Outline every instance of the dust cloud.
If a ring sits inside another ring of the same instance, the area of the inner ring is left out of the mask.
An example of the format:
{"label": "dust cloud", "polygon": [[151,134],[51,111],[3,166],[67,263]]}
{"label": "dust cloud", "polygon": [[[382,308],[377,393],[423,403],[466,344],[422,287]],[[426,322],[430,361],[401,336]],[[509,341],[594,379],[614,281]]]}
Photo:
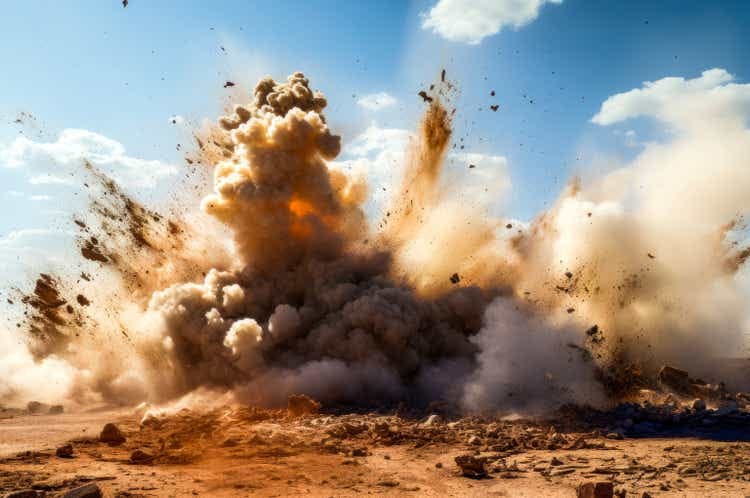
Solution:
{"label": "dust cloud", "polygon": [[[497,411],[539,413],[569,402],[603,407],[654,385],[657,370],[666,362],[714,380],[726,358],[743,351],[748,299],[738,275],[743,271],[743,247],[730,241],[741,229],[750,190],[750,137],[741,119],[720,128],[688,126],[666,143],[648,145],[629,166],[595,178],[572,182],[552,207],[509,238],[504,221],[466,204],[444,184],[442,167],[451,138],[450,84],[442,80],[424,98],[426,109],[415,138],[404,153],[404,177],[389,203],[379,231],[363,212],[369,185],[327,166],[341,151],[341,140],[327,125],[324,112],[328,101],[297,72],[281,83],[265,77],[254,89],[252,101],[241,104],[198,137],[197,160],[213,170],[213,190],[200,201],[201,212],[220,222],[220,228],[189,214],[192,206],[165,217],[140,205],[90,165],[84,169],[93,200],[88,220],[78,220],[82,255],[97,271],[73,276],[43,275],[33,292],[16,291],[28,310],[25,343],[15,342],[0,355],[0,403],[21,403],[33,396],[46,402],[139,404],[164,402],[198,392],[229,393],[240,401],[269,406],[283,405],[290,394],[308,394],[326,405],[383,406],[402,402],[423,407],[438,401],[468,412]],[[43,395],[29,388],[33,379],[56,378],[55,389]],[[737,385],[740,378],[722,378]]]}

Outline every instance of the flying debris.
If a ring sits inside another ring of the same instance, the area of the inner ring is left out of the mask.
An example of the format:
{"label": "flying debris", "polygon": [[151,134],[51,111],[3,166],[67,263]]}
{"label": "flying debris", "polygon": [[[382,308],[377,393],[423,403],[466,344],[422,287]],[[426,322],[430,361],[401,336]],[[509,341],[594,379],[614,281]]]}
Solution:
{"label": "flying debris", "polygon": [[235,86],[235,83],[231,81],[226,81],[224,85],[222,86],[225,88],[231,87]]}
{"label": "flying debris", "polygon": [[430,96],[423,90],[417,93],[422,98],[424,102],[429,103],[433,102],[433,97]]}

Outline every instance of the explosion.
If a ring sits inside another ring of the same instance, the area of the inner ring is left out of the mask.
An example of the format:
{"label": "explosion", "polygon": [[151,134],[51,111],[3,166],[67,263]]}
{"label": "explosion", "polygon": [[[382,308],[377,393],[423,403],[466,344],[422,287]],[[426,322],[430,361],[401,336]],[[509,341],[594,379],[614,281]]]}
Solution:
{"label": "explosion", "polygon": [[[282,405],[290,394],[307,394],[327,405],[379,405],[404,402],[418,407],[441,401],[471,412],[489,410],[538,412],[570,402],[603,406],[633,394],[636,388],[653,386],[658,368],[667,362],[686,366],[711,381],[724,374],[722,360],[742,349],[747,300],[735,277],[747,254],[726,243],[729,232],[737,232],[750,182],[744,159],[750,151],[750,140],[741,120],[718,135],[708,127],[687,127],[673,143],[648,148],[632,165],[585,184],[573,181],[553,207],[510,238],[503,231],[506,223],[464,203],[443,186],[442,168],[452,129],[448,103],[450,86],[444,80],[430,96],[417,136],[405,153],[405,174],[390,203],[380,232],[370,225],[363,209],[368,185],[328,166],[341,150],[341,139],[330,130],[323,113],[328,101],[297,72],[282,84],[266,77],[255,88],[252,102],[238,106],[207,133],[211,141],[199,140],[199,157],[213,169],[213,192],[203,198],[199,207],[231,232],[233,244],[224,243],[225,233],[187,213],[167,218],[140,205],[90,165],[83,171],[95,197],[89,220],[79,219],[81,255],[103,268],[93,276],[85,272],[70,279],[43,274],[31,295],[18,291],[28,308],[28,344],[0,359],[2,369],[26,368],[27,378],[43,378],[55,371],[62,381],[44,401],[132,403],[168,401],[204,388],[231,393],[243,402],[269,406]],[[27,401],[29,388],[10,377],[7,386],[0,385],[0,402]],[[715,163],[724,172],[720,178],[704,165]],[[698,205],[695,199],[716,199],[711,205]]]}

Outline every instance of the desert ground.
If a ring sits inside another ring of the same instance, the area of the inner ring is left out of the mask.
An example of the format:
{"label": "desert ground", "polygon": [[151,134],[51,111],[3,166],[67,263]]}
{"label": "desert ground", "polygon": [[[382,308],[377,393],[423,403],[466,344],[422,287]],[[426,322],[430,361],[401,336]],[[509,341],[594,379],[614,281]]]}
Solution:
{"label": "desert ground", "polygon": [[[405,410],[388,413],[318,413],[305,405],[273,410],[239,406],[197,410],[184,409],[169,413],[103,409],[81,413],[31,414],[25,410],[5,411],[0,424],[0,492],[5,496],[89,496],[124,497],[238,496],[491,496],[526,497],[625,496],[750,497],[750,443],[741,441],[746,414],[736,410],[690,407],[671,411],[663,406],[626,405],[611,413],[577,413],[575,419],[588,422],[572,424],[552,421],[507,420],[414,415]],[[578,487],[585,482],[600,487],[587,491]],[[712,426],[721,426],[721,431],[710,431]]]}

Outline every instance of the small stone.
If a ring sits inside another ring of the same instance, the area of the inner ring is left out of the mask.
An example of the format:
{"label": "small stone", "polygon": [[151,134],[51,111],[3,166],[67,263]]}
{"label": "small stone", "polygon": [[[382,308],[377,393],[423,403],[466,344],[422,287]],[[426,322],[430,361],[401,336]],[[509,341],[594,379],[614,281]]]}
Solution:
{"label": "small stone", "polygon": [[233,437],[228,437],[219,445],[222,447],[234,447],[238,446],[240,442],[237,438]]}
{"label": "small stone", "polygon": [[443,464],[441,462],[437,462],[435,465],[435,467],[439,469],[442,468],[443,468]]}
{"label": "small stone", "polygon": [[430,414],[427,418],[421,425],[424,427],[428,427],[437,425],[441,423],[442,423],[442,419],[439,415],[435,414]]}
{"label": "small stone", "polygon": [[140,423],[141,428],[149,427],[156,429],[162,426],[162,421],[158,417],[151,413],[146,413],[143,417]]}
{"label": "small stone", "polygon": [[100,434],[99,440],[104,443],[114,446],[120,445],[126,441],[126,439],[120,430],[115,424],[111,423],[107,423],[102,430]]}
{"label": "small stone", "polygon": [[482,458],[478,458],[472,455],[464,454],[466,455],[460,455],[455,457],[455,462],[460,469],[463,476],[473,478],[482,478],[487,476],[486,464],[486,460]]}
{"label": "small stone", "polygon": [[481,445],[482,441],[481,440],[477,435],[474,435],[469,438],[468,443],[472,445]]}
{"label": "small stone", "polygon": [[564,462],[556,457],[553,457],[550,461],[550,465],[553,466],[558,466],[563,465]]}
{"label": "small stone", "polygon": [[5,498],[35,498],[44,496],[43,492],[31,489],[26,490],[21,490],[12,492],[5,495]]}
{"label": "small stone", "polygon": [[394,480],[382,480],[377,483],[378,486],[389,487],[397,487],[399,486],[399,482]]}
{"label": "small stone", "polygon": [[69,444],[69,443],[64,445],[57,448],[56,451],[56,456],[62,458],[72,458],[73,456],[73,448],[72,444]]}
{"label": "small stone", "polygon": [[580,484],[577,488],[577,498],[613,498],[614,494],[614,490],[613,483],[609,482],[588,482]]}
{"label": "small stone", "polygon": [[352,450],[351,455],[351,456],[356,457],[365,457],[369,454],[366,448],[356,448]]}
{"label": "small stone", "polygon": [[75,488],[69,491],[63,495],[63,498],[102,498],[102,492],[98,485],[94,483],[91,483]]}
{"label": "small stone", "polygon": [[130,462],[134,464],[147,464],[152,462],[154,458],[152,454],[140,449],[135,449],[131,454],[130,458]]}
{"label": "small stone", "polygon": [[61,414],[65,411],[63,405],[54,405],[49,408],[48,413],[51,414]]}

